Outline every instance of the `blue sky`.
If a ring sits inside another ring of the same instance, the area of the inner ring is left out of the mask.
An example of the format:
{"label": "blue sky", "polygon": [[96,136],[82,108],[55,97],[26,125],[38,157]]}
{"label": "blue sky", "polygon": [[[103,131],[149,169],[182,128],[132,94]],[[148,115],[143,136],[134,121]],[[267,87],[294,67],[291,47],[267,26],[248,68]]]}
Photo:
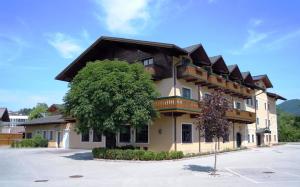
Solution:
{"label": "blue sky", "polygon": [[160,0],[123,0],[50,0],[46,1],[34,0],[7,0],[0,3],[0,70],[1,74],[0,101],[0,107],[6,107],[10,110],[17,110],[24,107],[33,107],[37,102],[60,103],[68,88],[66,82],[54,80],[54,77],[95,40],[103,35],[173,43],[183,47],[198,43],[203,44],[209,56],[222,55],[228,65],[237,63],[242,71],[251,71],[252,75],[268,74],[275,88],[271,90],[291,99],[300,97],[299,71],[300,63],[299,58],[300,50],[300,2],[296,0],[285,1],[253,0],[186,0],[182,1]]}

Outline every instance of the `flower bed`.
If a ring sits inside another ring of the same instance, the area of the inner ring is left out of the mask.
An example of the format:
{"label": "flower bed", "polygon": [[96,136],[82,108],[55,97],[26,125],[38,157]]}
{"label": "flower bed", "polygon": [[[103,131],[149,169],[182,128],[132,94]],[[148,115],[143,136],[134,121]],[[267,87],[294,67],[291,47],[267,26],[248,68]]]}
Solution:
{"label": "flower bed", "polygon": [[163,160],[180,159],[184,157],[184,155],[182,151],[178,151],[164,152],[165,151],[159,152],[148,151],[136,149],[117,149],[97,148],[93,148],[92,153],[94,158],[104,159],[119,160],[146,160],[144,161],[153,160]]}

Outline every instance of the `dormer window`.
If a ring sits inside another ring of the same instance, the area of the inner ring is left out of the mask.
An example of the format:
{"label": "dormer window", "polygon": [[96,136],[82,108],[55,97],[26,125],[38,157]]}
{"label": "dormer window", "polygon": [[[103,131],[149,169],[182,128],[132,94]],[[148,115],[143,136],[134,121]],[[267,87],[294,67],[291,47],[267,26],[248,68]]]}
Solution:
{"label": "dormer window", "polygon": [[153,58],[149,58],[142,60],[144,66],[152,65],[154,62]]}

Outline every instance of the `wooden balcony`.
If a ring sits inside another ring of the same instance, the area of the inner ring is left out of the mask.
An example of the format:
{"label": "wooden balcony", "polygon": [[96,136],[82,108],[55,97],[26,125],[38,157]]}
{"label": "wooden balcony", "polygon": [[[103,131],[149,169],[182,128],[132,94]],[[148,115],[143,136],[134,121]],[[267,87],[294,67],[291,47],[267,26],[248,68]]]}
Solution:
{"label": "wooden balcony", "polygon": [[163,77],[164,72],[163,71],[162,67],[158,66],[160,65],[155,64],[151,64],[146,66],[145,65],[145,70],[151,74],[153,80],[161,80]]}
{"label": "wooden balcony", "polygon": [[231,110],[226,112],[226,115],[228,119],[234,122],[243,123],[248,123],[246,124],[255,123],[256,119],[256,117],[255,113],[247,111],[237,110],[238,109],[233,109]]}
{"label": "wooden balcony", "polygon": [[168,113],[172,112],[177,113],[185,113],[196,114],[200,112],[200,108],[198,102],[195,100],[188,99],[178,96],[172,96],[171,97],[167,97],[157,98],[159,99],[155,100],[154,105],[155,108],[162,113]]}
{"label": "wooden balcony", "polygon": [[226,90],[230,93],[234,95],[238,95],[237,96],[241,94],[241,85],[235,82],[229,81],[227,81],[226,86]]}
{"label": "wooden balcony", "polygon": [[208,88],[221,88],[226,89],[226,80],[221,76],[213,74],[212,74],[208,76],[208,84],[209,82],[208,86],[207,84]]}
{"label": "wooden balcony", "polygon": [[251,98],[255,93],[256,92],[252,89],[247,87],[242,86],[244,87],[241,87],[241,94],[244,99]]}
{"label": "wooden balcony", "polygon": [[181,65],[177,66],[177,78],[180,79],[184,79],[189,82],[206,82],[207,80],[207,71],[199,67],[189,64],[185,65]]}

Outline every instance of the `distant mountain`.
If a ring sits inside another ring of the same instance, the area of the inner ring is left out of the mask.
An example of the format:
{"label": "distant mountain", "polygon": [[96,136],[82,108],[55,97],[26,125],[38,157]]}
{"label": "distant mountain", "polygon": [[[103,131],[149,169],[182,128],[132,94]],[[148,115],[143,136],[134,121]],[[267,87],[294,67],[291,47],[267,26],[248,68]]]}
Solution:
{"label": "distant mountain", "polygon": [[291,99],[293,100],[288,100],[278,105],[277,107],[281,110],[287,113],[293,114],[299,116],[300,116],[300,99]]}

